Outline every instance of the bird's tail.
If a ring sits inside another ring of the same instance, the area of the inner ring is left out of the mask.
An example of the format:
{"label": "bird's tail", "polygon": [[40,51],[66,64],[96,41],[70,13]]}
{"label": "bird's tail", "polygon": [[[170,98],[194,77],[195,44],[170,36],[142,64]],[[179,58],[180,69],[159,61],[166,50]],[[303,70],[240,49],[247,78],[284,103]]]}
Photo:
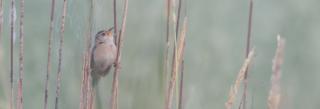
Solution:
{"label": "bird's tail", "polygon": [[93,88],[97,87],[99,79],[100,78],[92,78],[92,86]]}
{"label": "bird's tail", "polygon": [[95,109],[102,109],[101,99],[99,93],[98,83],[100,79],[100,76],[96,75],[95,73],[91,72],[92,82],[91,80],[92,84],[93,93],[96,93],[94,94],[95,104],[94,102],[95,106],[94,105]]}
{"label": "bird's tail", "polygon": [[93,72],[91,72],[92,82],[91,80],[92,85],[91,83],[93,90],[96,86],[97,88],[98,83],[100,79],[100,76],[96,74]]}

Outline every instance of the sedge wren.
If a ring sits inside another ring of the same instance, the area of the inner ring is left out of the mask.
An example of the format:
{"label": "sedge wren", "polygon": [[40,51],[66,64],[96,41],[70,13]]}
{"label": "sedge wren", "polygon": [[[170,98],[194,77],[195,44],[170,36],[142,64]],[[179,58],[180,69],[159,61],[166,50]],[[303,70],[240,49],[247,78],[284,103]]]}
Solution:
{"label": "sedge wren", "polygon": [[114,36],[112,31],[113,27],[107,30],[102,30],[98,32],[95,36],[95,39],[94,46],[91,53],[91,61],[90,65],[91,69],[92,83],[93,86],[96,86],[100,78],[103,77],[108,74],[110,70],[115,62],[117,53],[117,49],[115,43]]}

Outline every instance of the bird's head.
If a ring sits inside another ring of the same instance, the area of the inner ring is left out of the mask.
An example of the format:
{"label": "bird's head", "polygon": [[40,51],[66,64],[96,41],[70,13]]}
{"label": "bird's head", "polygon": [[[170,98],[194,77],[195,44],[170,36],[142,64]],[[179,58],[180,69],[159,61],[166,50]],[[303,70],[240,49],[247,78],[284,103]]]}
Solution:
{"label": "bird's head", "polygon": [[114,42],[114,36],[112,31],[113,29],[113,27],[105,30],[103,30],[99,31],[95,36],[95,44],[101,44],[109,42]]}

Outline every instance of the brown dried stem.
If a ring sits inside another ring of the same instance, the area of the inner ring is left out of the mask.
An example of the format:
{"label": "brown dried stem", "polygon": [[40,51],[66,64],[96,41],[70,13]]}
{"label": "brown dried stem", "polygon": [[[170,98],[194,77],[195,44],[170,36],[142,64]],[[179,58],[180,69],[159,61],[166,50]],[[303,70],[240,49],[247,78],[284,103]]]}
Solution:
{"label": "brown dried stem", "polygon": [[51,70],[51,55],[52,43],[51,45],[52,41],[52,33],[54,25],[54,17],[55,13],[54,15],[55,10],[54,12],[55,8],[55,0],[52,0],[51,3],[50,21],[49,29],[48,40],[48,48],[47,63],[47,67],[46,78],[45,82],[44,103],[44,109],[47,109],[48,95],[48,88],[49,78]]}
{"label": "brown dried stem", "polygon": [[169,37],[170,33],[169,29],[170,31],[170,21],[171,5],[171,0],[167,0],[167,16],[165,17],[167,17],[166,21],[167,19],[166,24],[166,42],[165,47],[164,58],[163,69],[163,73],[165,80],[165,85],[166,83],[167,77],[169,65],[169,52],[170,42]]}
{"label": "brown dried stem", "polygon": [[63,45],[64,39],[63,41],[64,36],[65,26],[65,17],[67,13],[67,0],[64,0],[63,3],[63,11],[61,19],[60,35],[60,39],[59,54],[59,60],[58,65],[57,80],[56,92],[55,105],[55,109],[58,109],[58,103],[60,95],[61,80],[62,72],[62,54],[63,50],[62,52]]}
{"label": "brown dried stem", "polygon": [[[249,12],[248,27],[247,37],[246,46],[246,58],[248,58],[251,42],[251,38],[252,24],[253,4],[253,0],[250,0]],[[248,76],[248,67],[247,69],[244,76],[244,89],[242,98],[241,103],[243,107],[242,108],[242,109],[246,109],[246,99],[247,95],[248,79],[247,80]]]}
{"label": "brown dried stem", "polygon": [[179,33],[178,35],[179,31],[180,19],[181,14],[182,0],[179,0],[178,8],[178,12],[176,26],[176,37],[178,37]]}
{"label": "brown dried stem", "polygon": [[278,41],[277,48],[273,61],[272,71],[273,69],[273,71],[271,79],[271,88],[269,92],[268,103],[268,109],[279,109],[279,105],[281,100],[281,89],[280,85],[281,73],[281,65],[283,64],[284,48],[285,44],[285,40],[280,37],[280,35],[278,35],[277,40]]}
{"label": "brown dried stem", "polygon": [[239,72],[236,80],[233,86],[231,86],[227,102],[225,104],[225,108],[227,109],[231,109],[234,103],[236,96],[238,93],[238,91],[240,87],[240,83],[244,80],[245,74],[245,72],[249,69],[247,69],[250,65],[253,59],[254,54],[254,50],[252,50],[249,54],[241,68]]}
{"label": "brown dried stem", "polygon": [[94,102],[93,99],[93,87],[90,85],[92,85],[91,81],[92,82],[90,74],[91,72],[90,67],[91,57],[90,59],[91,55],[91,44],[92,46],[91,41],[91,36],[93,32],[93,28],[94,12],[94,0],[90,0],[90,15],[88,21],[89,19],[89,26],[88,24],[89,28],[88,30],[89,30],[87,37],[87,49],[86,62],[87,60],[86,64],[85,69],[86,67],[86,75],[85,75],[86,77],[85,82],[87,86],[86,87],[85,95],[88,97],[86,97],[87,103],[86,103],[87,105],[87,109],[92,109],[93,107]]}
{"label": "brown dried stem", "polygon": [[92,26],[93,22],[94,12],[93,13],[94,2],[93,0],[89,0],[89,13],[87,25],[87,29],[85,30],[88,30],[85,36],[85,43],[86,47],[83,57],[83,67],[82,72],[83,74],[81,86],[80,107],[80,109],[89,109],[93,108],[93,97],[91,84],[90,75],[90,68],[91,44]]}
{"label": "brown dried stem", "polygon": [[20,32],[19,37],[19,76],[18,87],[17,104],[17,109],[23,109],[23,96],[22,89],[23,89],[22,87],[24,71],[24,36],[25,38],[24,33],[24,0],[20,0],[20,29],[19,34]]}
{"label": "brown dried stem", "polygon": [[115,45],[118,45],[118,41],[121,39],[118,37],[117,21],[117,8],[116,1],[118,0],[113,0],[113,11],[114,17],[113,15],[114,19],[114,35],[116,38]]}
{"label": "brown dried stem", "polygon": [[85,86],[86,71],[85,68],[87,60],[86,62],[87,54],[87,52],[85,52],[82,58],[83,62],[82,69],[82,76],[81,87],[80,100],[80,104],[79,109],[86,109],[83,107],[86,107],[85,103],[86,99],[86,95],[85,91],[86,87],[85,88],[86,84]]}
{"label": "brown dried stem", "polygon": [[15,0],[11,0],[10,19],[11,17],[10,22],[10,35],[11,39],[10,44],[10,90],[11,88],[10,95],[10,109],[13,109],[14,100],[13,95],[13,87],[14,89],[13,84],[13,53],[14,37],[14,23],[15,25],[14,18],[14,12]]}
{"label": "brown dried stem", "polygon": [[179,71],[178,70],[180,67],[181,62],[182,58],[185,45],[184,42],[185,44],[185,38],[187,27],[187,18],[184,19],[183,27],[182,31],[181,31],[178,44],[179,44],[177,48],[173,51],[176,52],[174,63],[172,69],[173,67],[173,72],[172,72],[169,85],[167,95],[165,109],[171,109],[173,99],[173,95],[175,88],[177,77]]}
{"label": "brown dried stem", "polygon": [[178,109],[183,109],[183,89],[184,85],[183,87],[184,83],[184,59],[182,59],[181,66],[180,82],[180,86],[179,90],[180,88],[179,92],[180,90],[179,95],[179,100]]}
{"label": "brown dried stem", "polygon": [[[183,107],[182,108],[183,93],[183,78],[184,74],[183,76],[184,70],[184,62],[182,57],[181,67],[180,82],[179,92],[178,105],[178,109],[182,109]],[[179,34],[180,19],[181,14],[182,0],[179,0],[178,9],[178,13],[176,25],[176,37],[177,39]]]}
{"label": "brown dried stem", "polygon": [[117,46],[117,55],[115,64],[115,68],[114,72],[112,88],[112,101],[111,99],[112,104],[110,105],[112,105],[112,109],[117,109],[118,105],[118,87],[119,89],[118,83],[119,85],[118,80],[119,82],[118,77],[120,70],[121,55],[121,51],[123,39],[124,34],[126,27],[126,22],[128,10],[128,0],[125,0],[124,5],[124,9],[121,28],[119,35]]}
{"label": "brown dried stem", "polygon": [[2,42],[2,33],[3,29],[2,31],[3,27],[3,0],[0,0],[0,45]]}

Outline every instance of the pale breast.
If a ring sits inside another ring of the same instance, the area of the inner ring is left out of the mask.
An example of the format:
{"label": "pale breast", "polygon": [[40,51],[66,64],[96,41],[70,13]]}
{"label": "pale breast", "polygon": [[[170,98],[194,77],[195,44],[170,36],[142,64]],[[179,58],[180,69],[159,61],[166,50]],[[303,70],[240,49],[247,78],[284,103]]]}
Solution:
{"label": "pale breast", "polygon": [[97,46],[94,52],[94,59],[93,57],[95,64],[95,66],[96,70],[103,71],[105,70],[114,63],[116,56],[116,49],[114,45],[99,44],[101,45]]}

